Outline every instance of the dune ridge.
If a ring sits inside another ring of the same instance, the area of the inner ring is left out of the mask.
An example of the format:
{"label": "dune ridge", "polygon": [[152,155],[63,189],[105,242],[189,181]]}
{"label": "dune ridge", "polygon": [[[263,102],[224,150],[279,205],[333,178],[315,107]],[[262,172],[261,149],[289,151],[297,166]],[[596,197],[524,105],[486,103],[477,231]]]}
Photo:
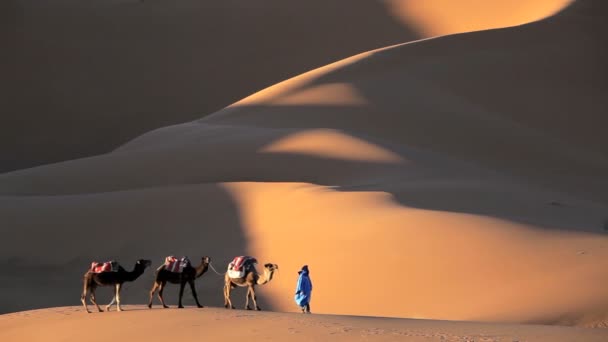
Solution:
{"label": "dune ridge", "polygon": [[[396,17],[413,26],[420,32],[424,32],[427,36],[433,36],[514,26],[524,24],[555,14],[574,1],[573,0],[549,1],[534,1],[518,0],[498,3],[475,0],[467,0],[455,2],[447,0],[433,1],[397,0],[386,0],[387,3]],[[500,16],[494,14],[498,12],[503,12]]]}
{"label": "dune ridge", "polygon": [[[236,0],[216,1],[181,0],[175,1],[97,0],[88,1],[62,0],[43,2],[32,0],[4,0],[0,5],[0,48],[5,52],[0,57],[0,89],[4,95],[0,105],[4,119],[0,131],[0,172],[8,171],[110,152],[134,137],[153,129],[193,120],[222,108],[256,91],[306,71],[367,50],[427,37],[430,33],[413,28],[412,20],[434,14],[432,10],[423,9],[407,20],[395,17],[401,14],[383,1],[354,0],[310,1],[258,0],[245,2]],[[549,12],[564,0],[526,1],[521,7],[484,12],[484,17],[451,18],[468,22],[498,20],[508,14],[519,18],[534,3],[541,7],[537,15]]]}

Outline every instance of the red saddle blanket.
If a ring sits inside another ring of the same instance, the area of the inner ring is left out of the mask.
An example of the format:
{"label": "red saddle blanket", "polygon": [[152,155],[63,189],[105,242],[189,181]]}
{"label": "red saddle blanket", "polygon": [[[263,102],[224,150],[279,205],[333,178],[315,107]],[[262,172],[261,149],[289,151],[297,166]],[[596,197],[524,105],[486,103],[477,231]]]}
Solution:
{"label": "red saddle blanket", "polygon": [[248,256],[238,256],[233,259],[233,260],[229,265],[229,269],[232,270],[236,271],[240,271],[242,270],[244,266],[249,266],[253,264],[257,263],[257,261],[254,257]]}
{"label": "red saddle blanket", "polygon": [[177,258],[174,256],[167,256],[165,259],[165,269],[171,272],[180,273],[182,272],[184,268],[190,265],[190,261],[187,257]]}
{"label": "red saddle blanket", "polygon": [[90,271],[93,273],[114,272],[118,271],[118,263],[115,261],[108,261],[106,262],[92,262],[91,264]]}

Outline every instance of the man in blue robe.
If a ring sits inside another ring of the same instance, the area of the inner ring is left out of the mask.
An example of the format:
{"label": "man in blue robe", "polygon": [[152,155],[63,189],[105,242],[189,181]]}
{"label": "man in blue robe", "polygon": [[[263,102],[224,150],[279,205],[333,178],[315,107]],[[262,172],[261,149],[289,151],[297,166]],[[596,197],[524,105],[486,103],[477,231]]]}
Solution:
{"label": "man in blue robe", "polygon": [[308,265],[304,265],[299,272],[299,277],[297,283],[295,296],[294,298],[297,305],[301,307],[303,313],[307,313],[310,314],[310,304],[312,288],[313,288],[309,273]]}

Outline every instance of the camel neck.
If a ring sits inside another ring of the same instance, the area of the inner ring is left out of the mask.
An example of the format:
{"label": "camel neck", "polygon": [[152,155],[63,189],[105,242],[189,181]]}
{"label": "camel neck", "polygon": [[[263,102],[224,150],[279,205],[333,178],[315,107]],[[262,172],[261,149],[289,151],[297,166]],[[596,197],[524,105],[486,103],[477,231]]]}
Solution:
{"label": "camel neck", "polygon": [[145,268],[138,264],[136,264],[134,268],[131,272],[126,272],[126,280],[129,281],[133,281],[138,278],[141,274],[143,274],[144,269]]}
{"label": "camel neck", "polygon": [[208,263],[203,262],[197,267],[196,268],[196,276],[197,278],[203,275],[208,269]]}
{"label": "camel neck", "polygon": [[262,277],[259,278],[257,283],[259,284],[257,285],[263,285],[271,281],[271,280],[273,276],[273,271],[271,271],[266,268],[264,268],[264,271]]}

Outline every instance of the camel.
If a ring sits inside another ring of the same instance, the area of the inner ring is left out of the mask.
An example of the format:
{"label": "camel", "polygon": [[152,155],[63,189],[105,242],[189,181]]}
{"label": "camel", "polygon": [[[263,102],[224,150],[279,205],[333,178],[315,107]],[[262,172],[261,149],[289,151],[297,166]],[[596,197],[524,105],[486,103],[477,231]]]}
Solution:
{"label": "camel", "polygon": [[98,286],[115,286],[115,293],[113,299],[106,307],[106,311],[110,311],[111,306],[116,302],[117,304],[117,311],[122,311],[120,304],[120,292],[124,282],[131,282],[135,280],[144,273],[146,267],[151,266],[151,261],[149,260],[141,259],[137,261],[132,272],[130,272],[125,270],[121,265],[116,272],[93,273],[90,269],[84,275],[84,288],[81,297],[81,301],[87,313],[90,313],[86,303],[86,297],[88,292],[90,291],[90,300],[93,305],[95,305],[99,312],[104,312],[95,301],[95,291]]}
{"label": "camel", "polygon": [[153,286],[150,291],[150,295],[148,307],[152,308],[154,294],[158,288],[158,297],[164,308],[169,308],[165,303],[163,297],[163,291],[167,282],[175,284],[180,284],[179,299],[178,308],[183,308],[182,300],[185,284],[189,284],[194,298],[198,307],[200,308],[204,307],[199,302],[195,288],[194,281],[201,276],[208,270],[211,259],[207,255],[201,259],[201,264],[195,268],[190,265],[184,267],[181,273],[172,272],[166,269],[164,264],[160,266],[157,270]]}
{"label": "camel", "polygon": [[278,265],[269,263],[264,265],[264,271],[263,276],[259,274],[254,267],[251,267],[242,278],[231,278],[227,272],[225,275],[224,296],[225,302],[225,307],[231,309],[235,309],[230,300],[230,294],[231,290],[238,286],[241,287],[247,287],[246,301],[245,306],[246,310],[251,310],[249,303],[249,297],[252,300],[256,310],[262,310],[257,304],[257,300],[255,292],[255,285],[262,285],[266,284],[272,280],[274,272],[278,269]]}

